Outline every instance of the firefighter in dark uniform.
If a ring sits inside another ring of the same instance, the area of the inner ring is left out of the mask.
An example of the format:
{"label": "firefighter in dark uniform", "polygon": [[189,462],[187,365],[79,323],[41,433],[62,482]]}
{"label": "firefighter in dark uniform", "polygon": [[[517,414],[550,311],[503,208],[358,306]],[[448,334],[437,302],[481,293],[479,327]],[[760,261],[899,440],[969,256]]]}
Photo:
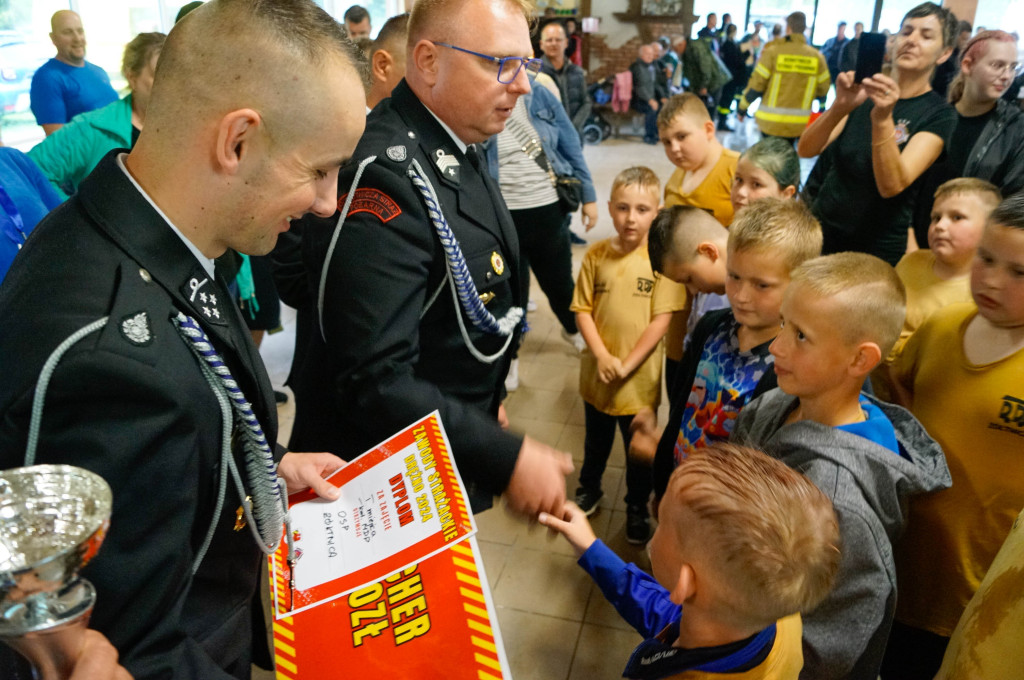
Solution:
{"label": "firefighter in dark uniform", "polygon": [[564,496],[564,475],[572,470],[568,457],[530,438],[509,433],[501,428],[503,381],[521,328],[523,300],[518,300],[516,232],[496,185],[480,167],[475,146],[502,129],[519,95],[529,91],[530,47],[527,19],[515,0],[454,2],[417,5],[412,11],[406,78],[368,117],[367,129],[352,159],[339,176],[339,216],[304,224],[303,253],[318,306],[315,336],[295,382],[304,408],[297,414],[292,445],[332,451],[349,459],[434,410],[438,410],[475,511],[490,507],[492,496],[504,493],[512,507],[528,515],[544,510],[560,514]]}
{"label": "firefighter in dark uniform", "polygon": [[[213,261],[228,249],[265,255],[289,221],[311,210],[328,216],[334,209],[337,168],[352,151],[364,125],[363,101],[344,92],[360,88],[359,55],[331,17],[308,0],[278,0],[273,7],[247,0],[213,0],[186,17],[168,37],[148,112],[148,124],[133,149],[108,153],[72,198],[39,223],[14,262],[0,290],[0,345],[5,375],[0,384],[0,469],[33,463],[66,463],[95,471],[113,487],[113,508],[109,531],[99,554],[82,571],[98,591],[90,624],[115,645],[123,665],[136,678],[225,680],[251,677],[255,629],[261,642],[265,625],[254,626],[253,613],[263,613],[256,593],[265,550],[281,539],[283,517],[281,475],[291,492],[310,485],[330,498],[333,487],[319,476],[343,464],[335,455],[287,453],[276,447],[277,418],[271,385],[258,353]],[[49,375],[36,447],[30,435],[36,382]],[[24,678],[7,647],[0,644],[0,678]]]}

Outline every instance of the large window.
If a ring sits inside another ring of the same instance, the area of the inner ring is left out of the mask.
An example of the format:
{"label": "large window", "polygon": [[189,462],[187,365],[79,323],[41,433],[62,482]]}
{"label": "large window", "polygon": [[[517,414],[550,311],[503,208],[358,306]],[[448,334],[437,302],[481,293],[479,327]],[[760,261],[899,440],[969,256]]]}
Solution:
{"label": "large window", "polygon": [[[72,9],[81,15],[87,38],[87,59],[103,68],[110,77],[115,89],[122,91],[126,84],[120,73],[124,45],[139,33],[152,31],[169,32],[180,8],[190,0],[7,0],[0,3],[0,127],[4,144],[26,150],[42,139],[43,133],[29,110],[29,94],[32,75],[39,66],[56,53],[49,38],[50,18],[54,12],[63,9]],[[357,0],[370,11],[374,35],[389,17],[405,11],[405,0]],[[316,0],[326,11],[340,21],[346,9],[353,4],[353,0]]]}
{"label": "large window", "polygon": [[716,30],[721,30],[723,15],[727,13],[731,15],[731,19],[738,27],[738,33],[741,37],[745,32],[743,23],[746,10],[746,0],[694,0],[693,13],[698,17],[691,32],[694,37],[698,31],[705,26],[707,14],[713,12],[717,14],[718,24]]}
{"label": "large window", "polygon": [[836,36],[839,21],[847,21],[845,36],[851,40],[854,36],[854,27],[857,22],[861,22],[867,31],[871,30],[873,15],[873,3],[867,2],[854,2],[850,3],[819,3],[818,13],[814,27],[814,32],[810,39],[811,43],[820,47],[829,39]]}

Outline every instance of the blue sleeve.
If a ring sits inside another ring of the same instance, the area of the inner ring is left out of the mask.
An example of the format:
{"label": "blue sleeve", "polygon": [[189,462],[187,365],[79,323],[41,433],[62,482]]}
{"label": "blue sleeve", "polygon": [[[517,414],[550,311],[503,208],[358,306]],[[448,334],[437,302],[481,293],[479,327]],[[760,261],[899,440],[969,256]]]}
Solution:
{"label": "blue sleeve", "polygon": [[627,564],[598,538],[577,562],[592,578],[602,591],[607,600],[613,605],[626,622],[646,638],[652,637],[681,616],[681,607],[670,600],[668,591],[647,574],[631,563]]}
{"label": "blue sleeve", "polygon": [[35,188],[41,200],[48,210],[52,210],[63,202],[63,198],[58,193],[50,182],[35,163],[26,155],[22,154],[18,154],[15,161],[19,166]]}
{"label": "blue sleeve", "polygon": [[41,67],[32,78],[30,90],[30,101],[31,109],[39,125],[48,124],[67,124],[67,112],[59,83],[59,75]]}
{"label": "blue sleeve", "polygon": [[573,167],[573,176],[581,180],[583,192],[583,203],[596,202],[596,192],[590,172],[585,161],[579,135],[560,102],[556,100],[552,94],[542,87],[534,88],[534,96],[539,98],[546,105],[550,106],[555,113],[555,122],[557,130],[557,153]]}

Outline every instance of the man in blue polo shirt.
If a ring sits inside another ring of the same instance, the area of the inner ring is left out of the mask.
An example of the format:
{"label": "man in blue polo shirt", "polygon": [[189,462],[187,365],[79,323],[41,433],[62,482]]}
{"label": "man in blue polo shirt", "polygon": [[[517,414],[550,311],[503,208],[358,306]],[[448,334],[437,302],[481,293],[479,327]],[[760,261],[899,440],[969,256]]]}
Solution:
{"label": "man in blue polo shirt", "polygon": [[69,10],[60,10],[52,16],[50,37],[57,50],[57,55],[39,68],[33,76],[30,95],[32,111],[47,136],[51,134],[68,122],[77,114],[99,108],[117,100],[117,94],[110,84],[109,78],[103,69],[85,60],[86,39],[81,19],[77,13]]}

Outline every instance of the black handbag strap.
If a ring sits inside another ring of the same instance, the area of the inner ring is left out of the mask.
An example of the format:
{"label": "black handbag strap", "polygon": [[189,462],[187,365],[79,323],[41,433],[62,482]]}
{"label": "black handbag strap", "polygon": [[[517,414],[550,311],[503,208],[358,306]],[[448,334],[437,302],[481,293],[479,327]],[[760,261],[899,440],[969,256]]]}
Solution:
{"label": "black handbag strap", "polygon": [[509,120],[506,128],[518,141],[524,154],[529,158],[535,161],[538,165],[548,176],[553,186],[557,186],[557,178],[538,138],[530,136],[520,121],[513,115]]}

